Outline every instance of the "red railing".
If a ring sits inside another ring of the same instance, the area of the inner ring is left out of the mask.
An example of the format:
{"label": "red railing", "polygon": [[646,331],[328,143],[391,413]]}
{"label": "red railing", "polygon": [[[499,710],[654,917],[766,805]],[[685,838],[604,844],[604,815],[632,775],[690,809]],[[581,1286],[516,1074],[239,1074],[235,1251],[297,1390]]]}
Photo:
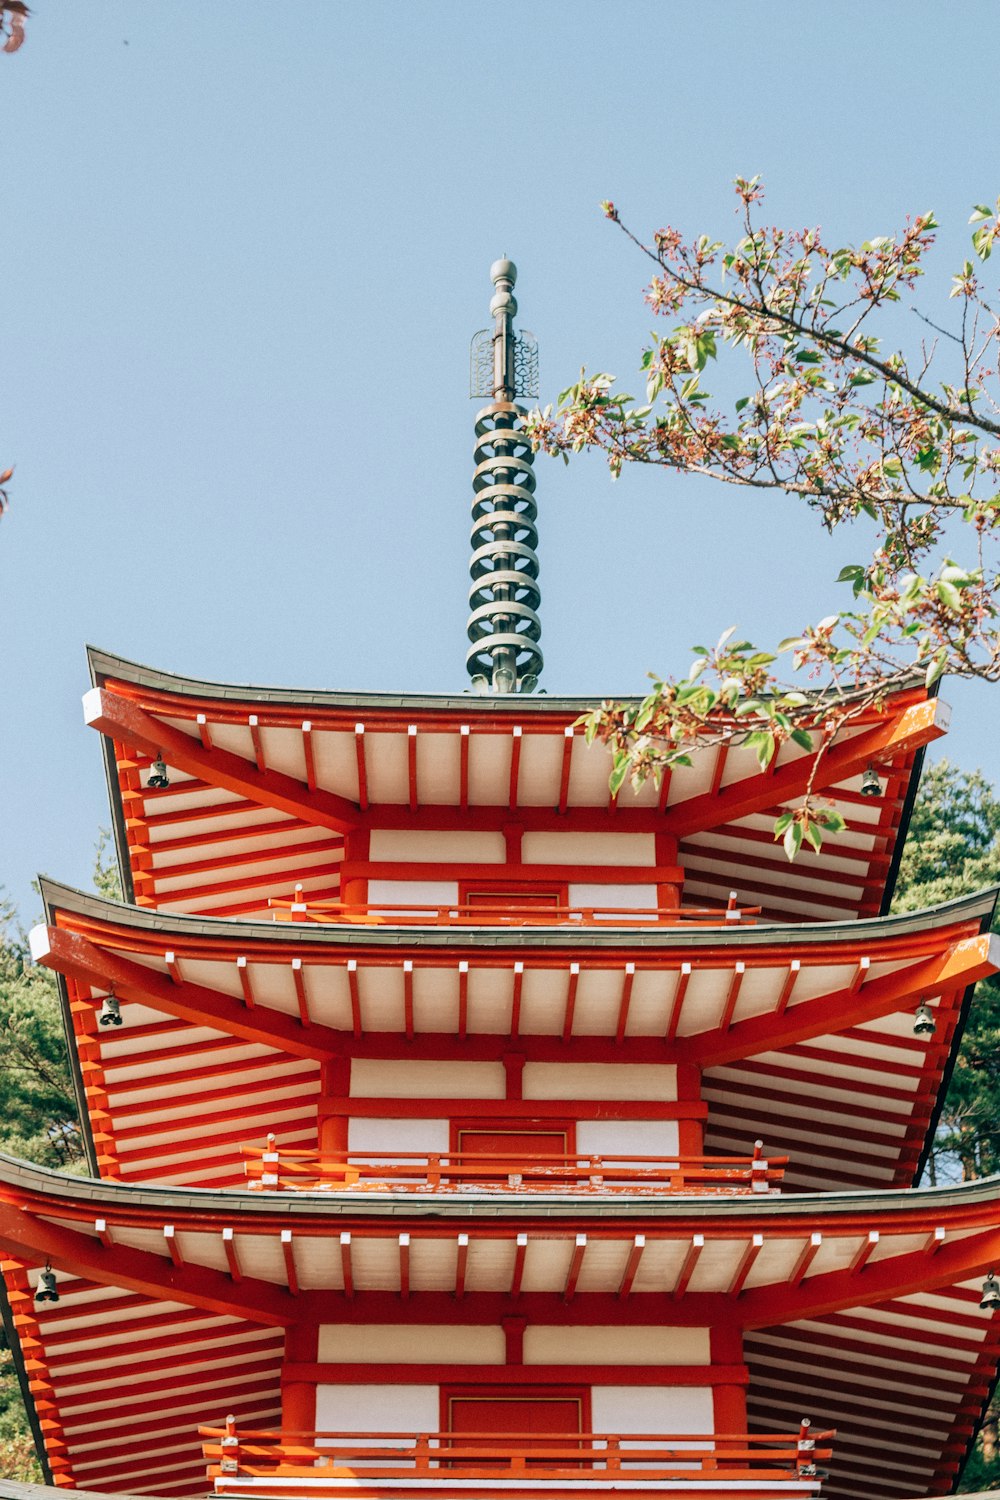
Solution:
{"label": "red railing", "polygon": [[241,1145],[245,1171],[252,1189],[289,1190],[415,1191],[456,1192],[478,1187],[523,1192],[567,1189],[575,1193],[741,1194],[778,1192],[788,1157],[764,1158],[762,1143],[757,1141],[753,1157],[597,1155],[570,1153],[519,1153],[508,1157],[476,1152],[353,1152],[326,1155],[312,1151],[279,1149],[272,1135],[264,1148]]}
{"label": "red railing", "polygon": [[726,909],[687,907],[597,907],[521,905],[507,901],[493,905],[482,903],[452,903],[441,905],[394,903],[352,903],[329,901],[267,899],[275,922],[310,922],[341,925],[476,926],[538,927],[610,925],[619,927],[753,925],[762,908],[736,906],[734,897]]}
{"label": "red railing", "polygon": [[458,1484],[481,1478],[519,1480],[529,1485],[537,1479],[562,1478],[584,1485],[622,1473],[630,1481],[668,1481],[675,1485],[685,1479],[765,1482],[819,1479],[818,1465],[830,1460],[833,1429],[814,1434],[805,1420],[796,1434],[595,1434],[591,1433],[539,1434],[344,1432],[286,1433],[238,1429],[234,1418],[228,1418],[225,1427],[200,1427],[210,1476],[224,1493],[226,1479],[357,1479],[367,1481],[423,1478]]}

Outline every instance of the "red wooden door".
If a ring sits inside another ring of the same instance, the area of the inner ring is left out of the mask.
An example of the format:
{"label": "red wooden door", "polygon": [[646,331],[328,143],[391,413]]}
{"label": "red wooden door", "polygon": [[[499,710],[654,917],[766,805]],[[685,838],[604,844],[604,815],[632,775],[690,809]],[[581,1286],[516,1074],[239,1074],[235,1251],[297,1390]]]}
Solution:
{"label": "red wooden door", "polygon": [[[503,1181],[513,1174],[522,1173],[533,1154],[565,1156],[569,1149],[567,1128],[508,1129],[503,1127],[459,1126],[455,1133],[456,1149],[470,1171],[489,1173],[478,1179],[484,1181]],[[473,1156],[485,1154],[496,1159],[495,1176],[490,1163],[472,1161]],[[538,1164],[554,1175],[558,1172],[558,1163]],[[561,1175],[556,1180],[570,1180]]]}
{"label": "red wooden door", "polygon": [[[583,1393],[546,1394],[485,1394],[451,1395],[447,1401],[448,1429],[455,1437],[453,1446],[488,1446],[492,1438],[502,1439],[509,1436],[529,1437],[531,1449],[542,1450],[570,1446],[565,1442],[558,1442],[556,1438],[566,1439],[583,1431],[584,1402]],[[498,1456],[495,1460],[476,1460],[486,1466],[506,1464],[506,1460]],[[558,1458],[559,1467],[568,1466],[572,1461]],[[507,1451],[502,1441],[496,1444]]]}

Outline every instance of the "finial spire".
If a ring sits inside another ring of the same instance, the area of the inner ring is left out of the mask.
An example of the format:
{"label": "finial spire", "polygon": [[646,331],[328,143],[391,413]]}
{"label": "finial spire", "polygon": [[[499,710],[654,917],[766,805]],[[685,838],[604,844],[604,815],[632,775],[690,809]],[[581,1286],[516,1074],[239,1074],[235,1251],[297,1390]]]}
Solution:
{"label": "finial spire", "polygon": [[543,665],[540,640],[539,602],[535,488],[532,447],[523,432],[525,409],[515,403],[518,397],[538,398],[537,342],[526,330],[514,333],[516,266],[504,257],[490,267],[495,292],[490,304],[495,328],[482,330],[472,338],[471,396],[493,398],[477,415],[476,426],[470,603],[472,610],[468,623],[469,647],[466,664],[476,693],[533,692]]}

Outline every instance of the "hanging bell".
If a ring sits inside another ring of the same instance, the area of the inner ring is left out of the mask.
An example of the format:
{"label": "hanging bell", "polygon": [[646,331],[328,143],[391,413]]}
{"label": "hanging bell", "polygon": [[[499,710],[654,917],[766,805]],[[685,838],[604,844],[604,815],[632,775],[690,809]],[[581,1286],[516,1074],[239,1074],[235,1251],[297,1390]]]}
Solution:
{"label": "hanging bell", "polygon": [[914,1035],[920,1037],[933,1035],[936,1029],[936,1023],[933,1011],[926,1002],[921,1002],[915,1012],[913,1026]]}
{"label": "hanging bell", "polygon": [[164,789],[170,786],[166,765],[162,758],[158,757],[153,763],[147,781],[147,786],[156,789]]}
{"label": "hanging bell", "polygon": [[56,1276],[49,1265],[40,1272],[39,1282],[35,1294],[36,1303],[51,1302],[55,1303],[60,1300]]}
{"label": "hanging bell", "polygon": [[991,1272],[983,1284],[980,1306],[981,1310],[992,1311],[1000,1306],[1000,1283]]}
{"label": "hanging bell", "polygon": [[114,993],[110,993],[103,998],[99,1019],[99,1025],[104,1026],[122,1026],[122,1020],[119,999]]}
{"label": "hanging bell", "polygon": [[866,796],[881,796],[882,789],[881,782],[873,765],[869,763],[862,776],[860,788],[861,793]]}

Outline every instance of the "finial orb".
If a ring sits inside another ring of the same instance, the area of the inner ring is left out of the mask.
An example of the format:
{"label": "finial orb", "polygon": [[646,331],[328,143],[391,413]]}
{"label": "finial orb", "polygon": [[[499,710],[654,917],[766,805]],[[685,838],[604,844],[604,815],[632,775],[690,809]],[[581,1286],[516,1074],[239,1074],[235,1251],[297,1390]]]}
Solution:
{"label": "finial orb", "polygon": [[495,285],[501,280],[506,280],[512,285],[516,282],[517,272],[516,265],[510,260],[505,257],[494,262],[490,271],[491,279]]}
{"label": "finial orb", "polygon": [[517,315],[517,301],[509,291],[497,291],[490,302],[490,313],[494,318],[500,314],[505,314],[511,318]]}

